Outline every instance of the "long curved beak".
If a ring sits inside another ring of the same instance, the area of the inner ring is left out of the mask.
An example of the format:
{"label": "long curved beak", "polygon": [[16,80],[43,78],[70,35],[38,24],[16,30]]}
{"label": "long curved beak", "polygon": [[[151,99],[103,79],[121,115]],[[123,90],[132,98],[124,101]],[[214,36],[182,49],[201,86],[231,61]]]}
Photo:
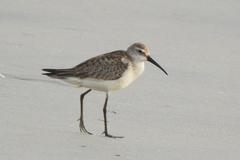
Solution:
{"label": "long curved beak", "polygon": [[167,75],[169,74],[156,62],[156,61],[149,56],[147,56],[147,61],[151,62],[153,64],[159,68]]}

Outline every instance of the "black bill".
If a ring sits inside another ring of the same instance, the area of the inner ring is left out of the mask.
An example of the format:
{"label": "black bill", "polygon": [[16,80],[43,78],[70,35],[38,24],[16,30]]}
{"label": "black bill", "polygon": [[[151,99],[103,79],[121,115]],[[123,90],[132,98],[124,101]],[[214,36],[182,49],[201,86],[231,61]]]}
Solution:
{"label": "black bill", "polygon": [[149,56],[147,57],[147,61],[151,62],[153,64],[159,68],[167,75],[169,74],[158,64],[158,63]]}

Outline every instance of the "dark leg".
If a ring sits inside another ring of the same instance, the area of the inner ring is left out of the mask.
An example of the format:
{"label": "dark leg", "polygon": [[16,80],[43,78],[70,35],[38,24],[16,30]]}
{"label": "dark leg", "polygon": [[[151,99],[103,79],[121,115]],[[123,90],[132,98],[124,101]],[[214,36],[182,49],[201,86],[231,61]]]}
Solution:
{"label": "dark leg", "polygon": [[80,131],[91,135],[93,133],[88,132],[85,127],[84,125],[83,114],[83,102],[84,96],[90,92],[92,90],[90,89],[88,90],[82,94],[81,93],[80,100],[80,120],[79,118],[80,122],[79,125]]}
{"label": "dark leg", "polygon": [[107,125],[107,114],[106,116],[107,112],[107,107],[108,97],[108,93],[106,93],[106,97],[103,109],[104,119],[104,128],[105,126],[104,130],[103,134],[104,133],[106,137],[115,138],[124,138],[121,136],[115,136],[108,134]]}

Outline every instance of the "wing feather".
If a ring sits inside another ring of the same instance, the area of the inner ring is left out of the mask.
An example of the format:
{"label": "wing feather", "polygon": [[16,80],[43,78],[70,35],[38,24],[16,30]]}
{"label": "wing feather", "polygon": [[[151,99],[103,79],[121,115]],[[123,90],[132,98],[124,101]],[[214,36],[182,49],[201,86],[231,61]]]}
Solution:
{"label": "wing feather", "polygon": [[114,80],[120,78],[124,72],[125,72],[128,67],[129,64],[124,61],[123,62],[123,58],[127,58],[128,56],[125,51],[113,51],[115,52],[108,53],[95,57],[92,58],[72,68],[72,73],[74,73],[74,77],[78,77],[82,79],[87,78],[99,79],[106,80]]}

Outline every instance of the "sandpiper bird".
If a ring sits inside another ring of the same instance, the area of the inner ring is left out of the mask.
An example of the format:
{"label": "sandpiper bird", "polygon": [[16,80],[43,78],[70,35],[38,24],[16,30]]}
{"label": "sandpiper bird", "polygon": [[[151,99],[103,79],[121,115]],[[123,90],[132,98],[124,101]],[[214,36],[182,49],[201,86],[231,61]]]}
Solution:
{"label": "sandpiper bird", "polygon": [[104,122],[104,133],[106,137],[117,138],[123,138],[120,136],[113,136],[108,133],[107,124],[107,117],[106,113],[109,94],[110,91],[114,91],[126,87],[139,77],[143,73],[144,69],[144,62],[148,61],[152,63],[162,70],[166,75],[168,75],[166,71],[155,61],[150,57],[149,50],[144,44],[140,43],[133,43],[126,51],[122,50],[119,50],[104,54],[91,58],[80,64],[72,68],[66,69],[42,69],[47,72],[42,74],[54,78],[59,79],[74,85],[74,86],[87,88],[88,90],[81,94],[80,99],[80,121],[79,128],[80,126],[80,131],[85,133],[90,134],[85,127],[84,123],[83,114],[83,102],[84,96],[93,90],[101,91],[106,93],[105,103],[103,108]]}

